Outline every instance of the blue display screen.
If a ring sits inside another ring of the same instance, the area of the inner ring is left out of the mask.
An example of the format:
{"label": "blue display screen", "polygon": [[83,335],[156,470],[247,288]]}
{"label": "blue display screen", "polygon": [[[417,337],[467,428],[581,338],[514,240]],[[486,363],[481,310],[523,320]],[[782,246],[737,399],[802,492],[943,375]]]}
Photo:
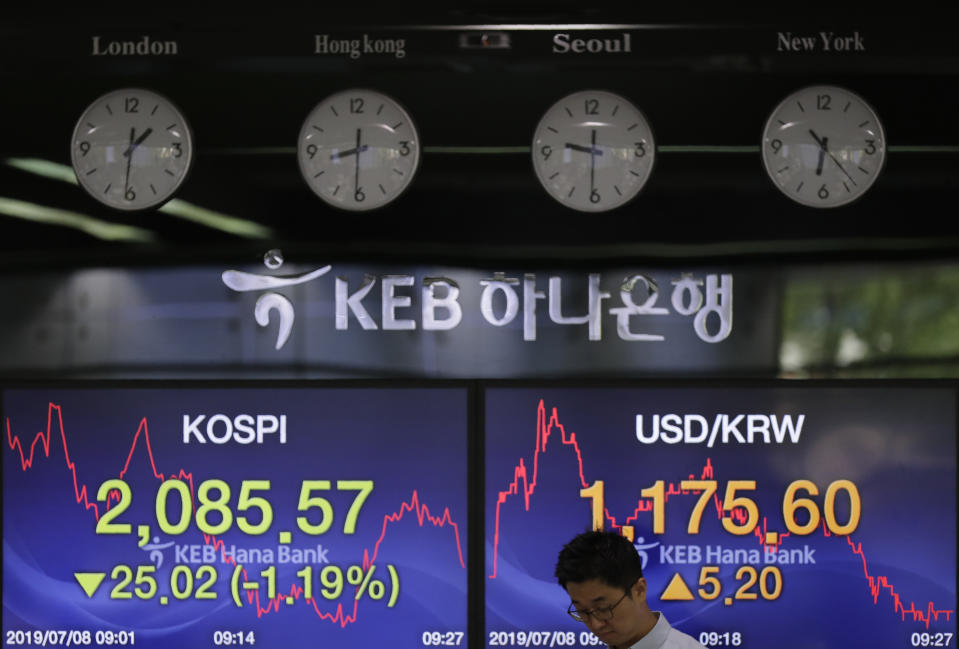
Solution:
{"label": "blue display screen", "polygon": [[956,391],[934,387],[817,385],[798,387],[493,387],[485,391],[486,632],[489,645],[593,646],[599,639],[565,613],[571,601],[553,576],[558,552],[575,534],[598,527],[629,535],[643,560],[650,609],[662,612],[671,624],[710,647],[768,648],[956,646]]}
{"label": "blue display screen", "polygon": [[464,641],[467,628],[467,390],[462,387],[102,387],[10,389],[3,391],[3,646],[268,647],[340,647],[380,645],[387,632],[394,646],[431,646],[436,638]]}

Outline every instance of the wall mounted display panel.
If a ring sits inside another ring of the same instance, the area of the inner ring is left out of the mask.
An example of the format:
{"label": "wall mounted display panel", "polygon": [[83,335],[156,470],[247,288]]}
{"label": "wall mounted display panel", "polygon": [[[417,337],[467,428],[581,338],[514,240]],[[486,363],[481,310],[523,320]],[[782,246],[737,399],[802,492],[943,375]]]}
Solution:
{"label": "wall mounted display panel", "polygon": [[495,385],[485,390],[486,632],[490,646],[523,646],[526,641],[590,647],[601,640],[565,614],[571,600],[553,577],[558,552],[574,535],[597,526],[631,535],[644,565],[650,608],[709,647],[765,647],[779,645],[788,637],[790,647],[855,646],[956,646],[956,391],[947,383],[740,384],[718,383]]}
{"label": "wall mounted display panel", "polygon": [[406,387],[203,384],[113,384],[93,386],[36,385],[3,389],[3,634],[8,646],[229,646],[284,647],[300,645],[307,637],[314,646],[369,646],[382,640],[385,628],[400,646],[419,646],[426,633],[440,632],[463,639],[467,629],[467,388],[450,384]]}

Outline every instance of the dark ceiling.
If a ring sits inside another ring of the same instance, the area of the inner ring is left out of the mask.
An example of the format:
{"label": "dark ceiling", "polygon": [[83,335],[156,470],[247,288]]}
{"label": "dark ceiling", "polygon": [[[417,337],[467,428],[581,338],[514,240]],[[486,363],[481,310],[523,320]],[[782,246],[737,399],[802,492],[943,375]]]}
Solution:
{"label": "dark ceiling", "polygon": [[[0,251],[6,268],[28,265],[155,263],[253,258],[276,246],[302,257],[426,256],[456,260],[518,256],[556,259],[733,257],[822,259],[827,256],[955,255],[959,233],[953,207],[959,167],[959,47],[945,26],[926,19],[862,19],[833,12],[827,20],[778,16],[744,17],[714,8],[694,14],[624,11],[607,2],[576,9],[571,3],[495,3],[436,12],[358,6],[337,10],[285,8],[261,17],[206,11],[189,18],[155,12],[134,18],[119,12],[90,16],[77,7],[41,19],[38,9],[22,8],[0,26],[3,137],[0,146],[0,198],[148,231],[150,241],[109,241],[76,228],[0,214]],[[258,236],[242,236],[156,209],[131,214],[103,207],[70,182],[26,170],[22,162],[42,160],[69,171],[71,132],[79,115],[93,99],[115,88],[147,87],[173,98],[189,118],[197,144],[196,163],[176,197],[200,208],[269,228]],[[791,91],[814,82],[846,86],[869,100],[883,119],[890,149],[885,169],[869,193],[855,204],[831,210],[809,209],[787,200],[768,180],[758,153],[761,129],[772,108]],[[651,122],[660,151],[651,179],[636,201],[608,213],[584,216],[557,203],[538,185],[527,151],[537,119],[559,97],[581,89],[607,89],[635,99]],[[325,95],[350,87],[376,88],[401,100],[419,126],[424,155],[414,185],[395,203],[371,213],[353,214],[328,207],[309,190],[299,174],[294,149],[302,119]],[[347,37],[369,33],[405,39],[407,56],[350,58],[314,55],[310,47],[319,32]],[[860,34],[867,46],[865,53],[795,53],[776,50],[779,32],[814,33]],[[576,33],[599,38],[631,32],[634,53],[566,55],[550,51],[554,34],[592,24]],[[176,57],[92,56],[92,37],[138,40],[145,36],[179,41]],[[500,31],[510,36],[510,50],[461,49],[460,35]]]}

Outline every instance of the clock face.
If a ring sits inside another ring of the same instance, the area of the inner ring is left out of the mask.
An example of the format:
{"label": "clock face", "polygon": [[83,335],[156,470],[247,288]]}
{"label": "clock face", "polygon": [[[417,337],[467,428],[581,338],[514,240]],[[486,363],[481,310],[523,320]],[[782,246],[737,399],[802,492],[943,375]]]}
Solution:
{"label": "clock face", "polygon": [[152,91],[128,88],[109,93],[94,101],[82,114],[74,130],[71,146],[72,165],[80,185],[93,197],[111,207],[124,210],[139,210],[159,205],[171,197],[187,176],[193,157],[192,135],[185,118],[169,100]]}
{"label": "clock face", "polygon": [[863,99],[848,90],[831,86],[811,86],[798,91],[785,99],[773,112],[763,130],[762,155],[765,167],[774,184],[791,199],[808,206],[827,208],[846,204],[860,197],[872,186],[882,169],[886,150],[885,135],[877,115]]}
{"label": "clock face", "polygon": [[532,153],[534,170],[547,192],[563,204],[580,211],[599,212],[614,209],[633,199],[648,180],[655,157],[655,145],[650,127],[640,110],[622,96],[602,91],[584,91],[572,94],[555,103],[541,119],[534,134]]}
{"label": "clock face", "polygon": [[361,89],[355,89],[337,93],[323,100],[311,112],[303,124],[298,141],[298,159],[301,172],[309,187],[326,202],[336,207],[348,210],[363,211],[382,207],[397,198],[411,183],[419,165],[420,150],[418,133],[408,113],[393,99],[379,92]]}

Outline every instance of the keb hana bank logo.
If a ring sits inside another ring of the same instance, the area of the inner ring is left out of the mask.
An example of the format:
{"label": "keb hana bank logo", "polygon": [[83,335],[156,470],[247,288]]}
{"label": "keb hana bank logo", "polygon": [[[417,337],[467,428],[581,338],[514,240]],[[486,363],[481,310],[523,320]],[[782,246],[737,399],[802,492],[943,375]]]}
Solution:
{"label": "keb hana bank logo", "polygon": [[[687,319],[699,340],[712,344],[726,340],[733,331],[733,275],[679,273],[667,279],[671,289],[666,293],[660,289],[661,282],[643,273],[626,273],[611,290],[604,290],[601,273],[589,273],[584,277],[550,275],[545,283],[534,273],[493,272],[491,277],[476,277],[479,298],[468,305],[461,300],[463,282],[449,277],[425,275],[420,281],[415,274],[364,274],[358,285],[341,275],[333,279],[334,330],[343,331],[357,325],[364,330],[401,331],[449,331],[457,328],[464,319],[464,309],[474,308],[485,323],[494,327],[521,326],[524,342],[536,342],[544,305],[550,323],[563,326],[585,326],[588,342],[602,341],[604,317],[614,321],[618,339],[631,342],[664,342],[663,324],[671,317]],[[280,351],[291,335],[296,318],[293,302],[278,290],[312,282],[330,273],[332,265],[293,275],[271,275],[232,270],[222,272],[222,282],[236,292],[262,292],[253,307],[257,325],[267,328],[274,316],[278,322],[275,349]],[[272,249],[264,257],[264,266],[277,271],[284,263],[281,251]],[[569,295],[576,290],[575,301]]]}

